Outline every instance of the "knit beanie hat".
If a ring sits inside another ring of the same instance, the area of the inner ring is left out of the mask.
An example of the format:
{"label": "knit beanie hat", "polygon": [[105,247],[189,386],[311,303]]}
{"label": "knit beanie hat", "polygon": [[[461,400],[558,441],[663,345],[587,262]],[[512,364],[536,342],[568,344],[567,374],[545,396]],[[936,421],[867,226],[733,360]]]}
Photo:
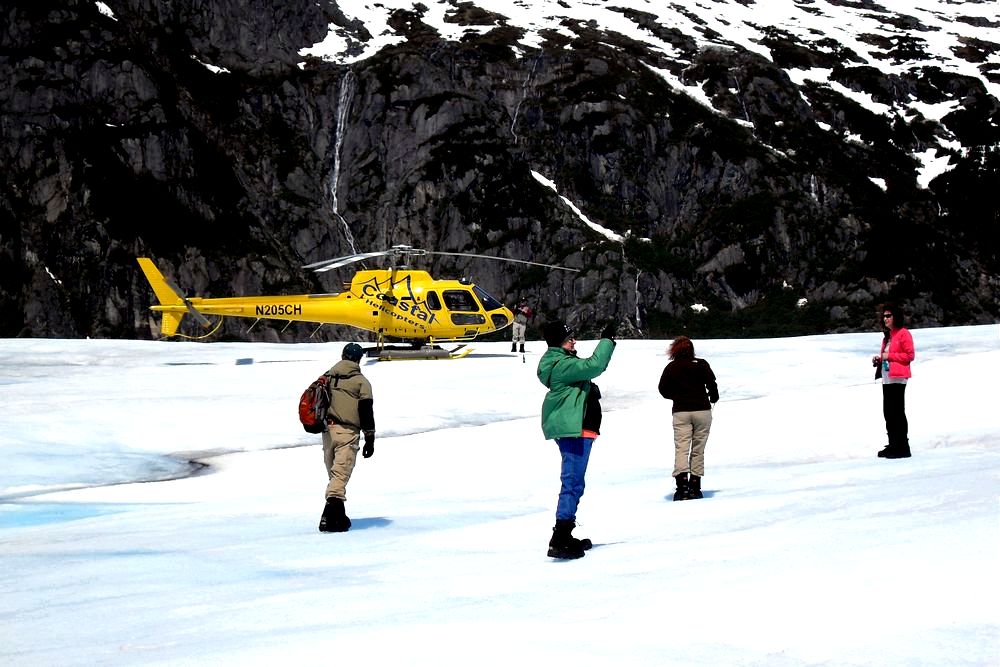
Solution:
{"label": "knit beanie hat", "polygon": [[562,321],[554,321],[546,324],[543,329],[543,335],[546,342],[549,347],[560,347],[567,339],[573,335],[573,331]]}
{"label": "knit beanie hat", "polygon": [[350,360],[356,362],[358,362],[364,355],[364,350],[358,343],[350,343],[344,346],[342,354],[342,359]]}

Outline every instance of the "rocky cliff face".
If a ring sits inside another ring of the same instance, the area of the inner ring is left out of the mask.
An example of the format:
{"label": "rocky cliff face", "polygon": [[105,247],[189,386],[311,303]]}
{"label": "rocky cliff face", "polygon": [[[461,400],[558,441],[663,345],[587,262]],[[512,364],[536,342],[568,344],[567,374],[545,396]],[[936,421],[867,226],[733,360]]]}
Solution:
{"label": "rocky cliff face", "polygon": [[[444,23],[434,24],[431,9],[416,2],[390,11],[380,34],[330,1],[113,0],[103,3],[16,1],[6,4],[0,30],[0,118],[4,164],[0,197],[0,336],[149,338],[157,334],[148,290],[134,257],[149,254],[190,294],[213,296],[334,290],[351,270],[315,276],[299,268],[307,262],[404,243],[434,250],[484,253],[580,268],[578,275],[478,260],[444,257],[425,266],[441,277],[468,275],[504,301],[529,294],[544,317],[564,317],[588,332],[613,316],[634,335],[771,335],[871,329],[877,302],[892,297],[908,304],[915,325],[983,323],[1000,315],[1000,269],[995,242],[1000,221],[1000,161],[999,44],[969,38],[956,58],[979,67],[971,73],[937,66],[878,69],[840,42],[817,35],[810,43],[773,27],[754,38],[769,49],[770,58],[706,29],[685,32],[654,16],[620,6],[616,14],[657,39],[662,48],[595,23],[568,18],[528,35],[510,18],[466,2],[445,4]],[[845,6],[887,22],[899,38],[861,35],[900,63],[928,26],[870,2],[806,2],[813,12]],[[302,340],[315,333],[308,325],[274,326],[231,321],[224,334],[242,340]],[[340,58],[320,58],[303,52],[333,34],[341,38]],[[948,161],[948,169],[933,179],[914,155]],[[368,55],[365,46],[388,32],[396,42]],[[956,19],[999,29],[997,20],[958,13]],[[819,69],[829,74],[824,84],[795,74]],[[358,337],[327,326],[317,338]],[[443,26],[467,29],[460,40],[443,34]]]}

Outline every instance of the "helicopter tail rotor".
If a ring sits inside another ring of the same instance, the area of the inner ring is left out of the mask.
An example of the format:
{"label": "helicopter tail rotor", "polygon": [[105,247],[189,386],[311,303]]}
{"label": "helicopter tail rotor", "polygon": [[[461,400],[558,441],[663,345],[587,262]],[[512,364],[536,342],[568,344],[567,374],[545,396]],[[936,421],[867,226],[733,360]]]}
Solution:
{"label": "helicopter tail rotor", "polygon": [[[164,277],[151,259],[143,257],[137,260],[161,306],[176,306],[183,305],[196,321],[206,329],[212,328],[211,322],[193,306],[192,302],[184,296],[175,283]],[[161,333],[165,336],[171,336],[176,335],[185,311],[162,310]]]}

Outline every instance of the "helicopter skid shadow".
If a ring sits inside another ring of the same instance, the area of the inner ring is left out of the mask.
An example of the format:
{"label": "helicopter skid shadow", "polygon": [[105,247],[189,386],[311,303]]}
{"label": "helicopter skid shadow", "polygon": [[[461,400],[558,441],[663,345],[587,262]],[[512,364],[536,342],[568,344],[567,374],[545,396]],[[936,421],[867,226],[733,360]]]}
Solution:
{"label": "helicopter skid shadow", "polygon": [[474,352],[469,354],[464,358],[510,358],[519,357],[522,355],[518,354],[516,355],[512,353],[502,354],[504,353],[476,353]]}

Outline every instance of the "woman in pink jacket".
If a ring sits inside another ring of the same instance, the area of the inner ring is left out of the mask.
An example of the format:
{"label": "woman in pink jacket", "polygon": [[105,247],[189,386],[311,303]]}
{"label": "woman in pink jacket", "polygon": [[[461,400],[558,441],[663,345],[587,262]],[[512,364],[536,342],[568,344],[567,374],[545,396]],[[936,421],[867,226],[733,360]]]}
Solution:
{"label": "woman in pink jacket", "polygon": [[873,356],[873,364],[880,365],[883,394],[883,411],[888,439],[888,445],[878,453],[878,457],[890,459],[907,458],[911,456],[908,440],[908,423],[905,413],[905,391],[907,382],[911,375],[910,365],[915,356],[913,340],[909,331],[905,328],[903,314],[893,304],[887,303],[881,309],[884,338],[879,355]]}

